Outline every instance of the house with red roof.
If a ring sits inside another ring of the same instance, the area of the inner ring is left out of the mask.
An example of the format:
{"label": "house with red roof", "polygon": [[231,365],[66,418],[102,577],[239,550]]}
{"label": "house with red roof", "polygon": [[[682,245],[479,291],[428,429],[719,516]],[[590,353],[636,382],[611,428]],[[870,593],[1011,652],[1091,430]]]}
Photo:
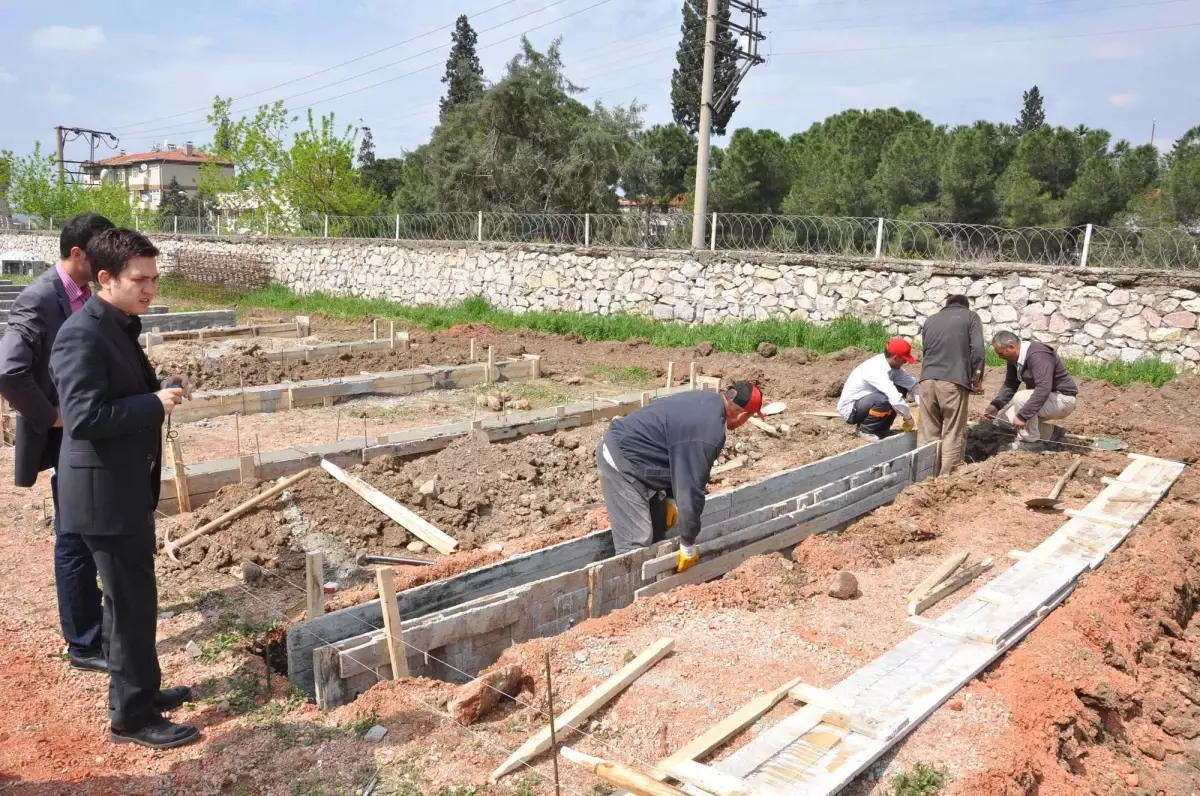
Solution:
{"label": "house with red roof", "polygon": [[174,178],[190,199],[197,194],[202,166],[209,165],[217,167],[222,176],[230,177],[234,176],[234,164],[211,156],[194,147],[189,141],[182,148],[170,144],[163,148],[156,148],[149,152],[127,154],[122,150],[119,155],[83,164],[82,168],[85,184],[96,185],[107,183],[125,186],[129,192],[131,204],[140,211],[154,211],[161,205],[164,192]]}

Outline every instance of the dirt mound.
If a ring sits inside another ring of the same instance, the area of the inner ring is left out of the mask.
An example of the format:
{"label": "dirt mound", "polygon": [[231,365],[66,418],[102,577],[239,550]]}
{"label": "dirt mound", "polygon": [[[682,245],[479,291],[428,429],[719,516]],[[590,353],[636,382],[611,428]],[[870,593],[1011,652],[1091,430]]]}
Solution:
{"label": "dirt mound", "polygon": [[[1096,574],[1086,576],[1075,593],[987,677],[982,685],[1005,704],[1013,719],[1000,747],[989,750],[987,766],[956,784],[956,792],[968,794],[1018,793],[1051,796],[1081,793],[1191,793],[1200,777],[1200,630],[1193,620],[1200,591],[1200,561],[1193,532],[1200,515],[1195,504],[1174,500],[1160,507]],[[1200,478],[1188,472],[1179,485],[1191,480],[1193,489]]]}

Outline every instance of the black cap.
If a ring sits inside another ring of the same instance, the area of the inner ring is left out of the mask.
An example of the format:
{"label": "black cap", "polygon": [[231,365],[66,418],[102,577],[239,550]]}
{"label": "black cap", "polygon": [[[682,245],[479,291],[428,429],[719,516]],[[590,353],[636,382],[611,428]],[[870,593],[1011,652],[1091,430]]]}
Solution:
{"label": "black cap", "polygon": [[756,415],[760,415],[763,404],[763,396],[761,391],[753,382],[743,380],[734,382],[725,393],[730,401],[739,407],[747,410]]}

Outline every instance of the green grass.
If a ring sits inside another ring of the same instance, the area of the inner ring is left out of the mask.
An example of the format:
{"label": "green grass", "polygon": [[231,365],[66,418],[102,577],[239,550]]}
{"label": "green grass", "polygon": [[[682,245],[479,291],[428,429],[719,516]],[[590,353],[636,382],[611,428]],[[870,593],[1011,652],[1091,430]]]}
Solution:
{"label": "green grass", "polygon": [[202,644],[203,651],[201,659],[209,663],[215,662],[237,646],[258,639],[276,627],[277,623],[267,620],[246,619],[221,617],[217,621],[213,635]]}
{"label": "green grass", "polygon": [[586,375],[593,380],[630,388],[639,388],[649,386],[652,382],[652,378],[647,370],[639,366],[633,366],[625,368],[620,368],[604,365],[589,365],[585,370]]}
{"label": "green grass", "polygon": [[922,763],[918,763],[909,771],[896,775],[892,781],[892,796],[935,796],[941,792],[949,782],[949,775],[942,769]]}
{"label": "green grass", "polygon": [[333,296],[322,293],[299,295],[278,284],[260,291],[242,291],[163,280],[160,287],[162,300],[176,299],[228,306],[323,316],[346,321],[377,317],[406,321],[434,331],[469,323],[485,323],[501,331],[521,329],[558,334],[575,333],[589,341],[624,341],[640,337],[659,347],[691,347],[702,341],[712,341],[717,351],[740,353],[753,352],[761,342],[770,342],[782,347],[801,347],[824,354],[852,346],[879,351],[890,337],[882,324],[845,317],[821,326],[798,321],[769,320],[728,324],[685,325],[626,315],[603,316],[569,312],[533,312],[520,315],[491,307],[484,298],[477,296],[450,307],[406,307],[386,300]]}
{"label": "green grass", "polygon": [[[492,307],[479,295],[449,307],[406,307],[386,300],[333,296],[323,293],[300,295],[276,284],[259,291],[243,291],[164,279],[160,285],[162,299],[191,301],[206,304],[324,316],[342,320],[362,320],[373,317],[400,320],[434,331],[468,323],[487,324],[501,331],[521,329],[558,334],[574,333],[590,341],[625,341],[641,337],[657,347],[686,348],[709,340],[719,352],[750,353],[762,342],[770,342],[782,348],[802,347],[820,355],[852,347],[879,352],[891,336],[882,323],[843,316],[824,326],[798,321],[769,320],[723,324],[686,325],[627,315],[600,316],[569,312],[533,312],[520,315]],[[1150,357],[1135,362],[1093,363],[1067,359],[1066,364],[1072,374],[1121,386],[1140,381],[1159,387],[1178,376],[1176,367]],[[987,358],[989,366],[998,367],[1004,364],[989,347]],[[632,373],[624,378],[624,384],[640,386]],[[618,383],[623,381],[614,368],[608,380]]]}
{"label": "green grass", "polygon": [[[1123,386],[1138,382],[1146,383],[1157,388],[1178,377],[1178,370],[1172,365],[1152,357],[1145,357],[1132,362],[1121,361],[1104,363],[1090,362],[1079,359],[1064,358],[1064,364],[1073,376],[1106,382],[1114,386]],[[1004,367],[1006,363],[989,346],[986,357],[987,366],[996,368]]]}

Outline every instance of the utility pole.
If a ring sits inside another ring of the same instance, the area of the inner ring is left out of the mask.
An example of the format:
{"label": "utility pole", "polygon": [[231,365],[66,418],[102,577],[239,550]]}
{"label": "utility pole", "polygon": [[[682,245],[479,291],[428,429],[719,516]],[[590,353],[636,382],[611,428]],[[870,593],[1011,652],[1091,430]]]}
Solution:
{"label": "utility pole", "polygon": [[58,165],[58,178],[61,185],[65,180],[64,149],[64,141],[63,128],[60,126],[55,126],[55,131],[56,153]]}
{"label": "utility pole", "polygon": [[1150,139],[1150,145],[1154,144],[1155,135],[1156,131],[1156,119],[1152,119],[1152,129]]}
{"label": "utility pole", "polygon": [[[54,127],[56,139],[56,152],[58,163],[60,183],[66,180],[67,164],[79,167],[80,174],[72,174],[77,177],[81,175],[83,165],[95,161],[97,143],[102,142],[111,149],[116,149],[119,142],[117,137],[109,132],[99,131],[86,128],[58,126]],[[83,137],[87,137],[89,144],[89,157],[88,161],[66,160],[64,152],[65,144]]]}
{"label": "utility pole", "polygon": [[714,102],[714,76],[717,46],[717,24],[718,0],[707,0],[705,50],[701,95],[692,235],[692,249],[702,249],[705,245],[705,228],[707,219],[712,111],[721,109],[729,100],[751,67],[765,62],[758,54],[758,45],[765,37],[760,30],[759,20],[767,14],[761,9],[761,0],[727,0],[730,7],[748,14],[748,23],[744,26],[730,22],[727,27],[741,35],[739,46],[732,54],[735,59],[742,62],[737,72]]}
{"label": "utility pole", "polygon": [[713,86],[716,49],[716,37],[718,0],[707,0],[705,46],[698,135],[699,133],[691,248],[695,250],[703,249],[705,241],[705,223],[707,214]]}

